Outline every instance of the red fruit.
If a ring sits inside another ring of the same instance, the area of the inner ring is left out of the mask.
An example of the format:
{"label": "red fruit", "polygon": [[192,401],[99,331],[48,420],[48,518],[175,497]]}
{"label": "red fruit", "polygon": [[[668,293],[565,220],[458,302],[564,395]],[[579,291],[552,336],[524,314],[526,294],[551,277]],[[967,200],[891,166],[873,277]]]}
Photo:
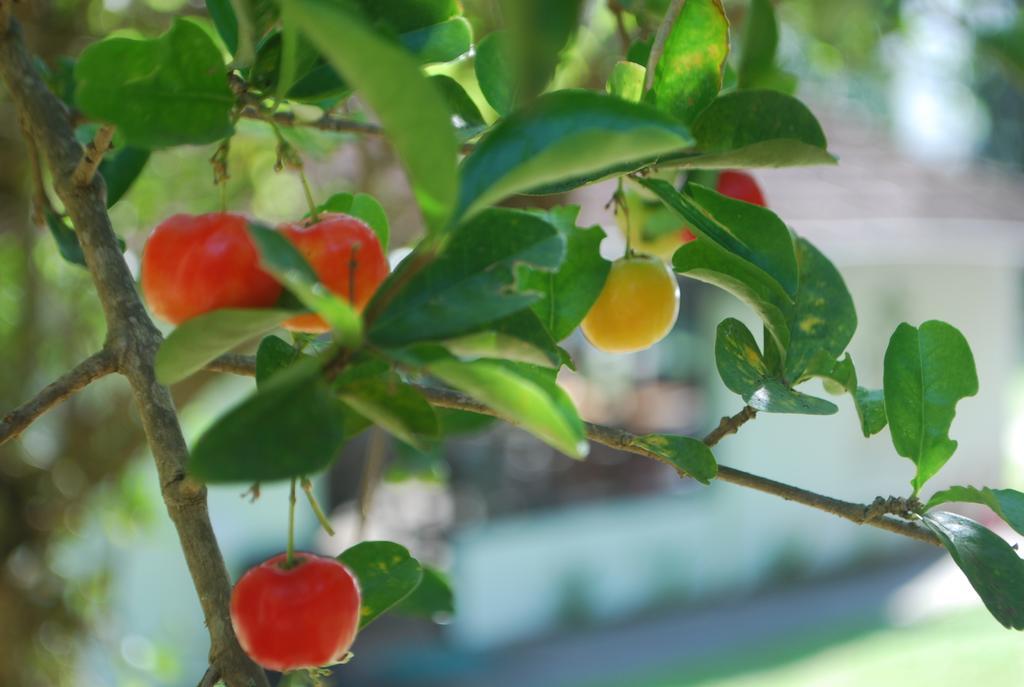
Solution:
{"label": "red fruit", "polygon": [[[330,291],[350,302],[360,312],[389,273],[389,266],[379,240],[373,230],[361,220],[345,214],[332,213],[321,215],[321,220],[312,225],[290,224],[283,227],[283,231],[312,267],[320,280]],[[294,331],[321,333],[328,331],[329,327],[317,314],[299,315],[285,322],[284,327]]]}
{"label": "red fruit", "polygon": [[716,188],[717,192],[732,198],[764,207],[766,204],[763,192],[754,178],[745,172],[733,171],[723,171],[719,176]]}
{"label": "red fruit", "polygon": [[230,611],[232,623],[242,648],[259,666],[280,672],[304,668],[314,668],[332,664],[343,658],[355,639],[360,619],[361,598],[357,581],[349,570],[335,559],[297,552],[292,567],[285,567],[286,554],[280,554],[250,569],[239,579],[232,592]]}
{"label": "red fruit", "polygon": [[680,239],[683,244],[688,243],[696,239],[696,237],[693,233],[689,228],[683,228],[680,234]]}
{"label": "red fruit", "polygon": [[212,213],[201,215],[176,214],[159,224],[147,241],[143,252],[141,287],[148,305],[156,315],[175,325],[196,316],[220,308],[255,308],[272,306],[279,296],[282,286],[259,268],[259,255],[247,232],[247,220],[239,215],[228,213]]}

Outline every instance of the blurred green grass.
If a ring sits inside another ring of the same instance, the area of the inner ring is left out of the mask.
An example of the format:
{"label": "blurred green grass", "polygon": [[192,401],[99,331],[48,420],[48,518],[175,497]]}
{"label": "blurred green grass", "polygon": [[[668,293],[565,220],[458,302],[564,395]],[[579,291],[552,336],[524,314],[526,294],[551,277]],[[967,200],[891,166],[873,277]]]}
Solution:
{"label": "blurred green grass", "polygon": [[860,687],[868,685],[876,687],[923,685],[930,687],[992,686],[998,687],[1024,684],[1024,635],[1003,629],[984,609],[971,609],[901,627],[834,627],[814,634],[783,639],[743,652],[716,656],[705,661],[592,687]]}

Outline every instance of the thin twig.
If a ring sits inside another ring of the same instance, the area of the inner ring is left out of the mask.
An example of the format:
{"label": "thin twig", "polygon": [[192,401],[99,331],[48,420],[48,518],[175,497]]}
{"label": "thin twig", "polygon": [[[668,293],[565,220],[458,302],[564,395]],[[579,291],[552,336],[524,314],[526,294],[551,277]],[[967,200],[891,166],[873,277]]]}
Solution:
{"label": "thin twig", "polygon": [[685,4],[685,0],[672,0],[658,29],[651,47],[647,63],[643,91],[645,95],[652,87],[656,69],[665,48],[666,43],[674,25]]}
{"label": "thin twig", "polygon": [[[832,514],[858,524],[865,524],[937,546],[940,542],[930,531],[911,520],[889,517],[886,512],[913,519],[913,513],[898,511],[896,507],[879,512],[878,507],[836,499],[720,464],[717,479],[773,495]],[[677,468],[663,457],[645,447],[636,435],[624,430],[591,423],[584,423],[587,439],[612,448],[663,462]],[[495,412],[483,404],[458,392],[431,387],[419,386],[418,390],[436,407],[467,411],[497,417]],[[723,418],[717,428],[708,434],[703,441],[711,447],[755,416],[757,411],[747,406],[734,416]],[[231,355],[219,358],[206,367],[210,370],[226,371],[244,375],[255,375],[255,358]]]}
{"label": "thin twig", "polygon": [[110,149],[114,133],[114,127],[110,125],[104,125],[97,132],[93,140],[88,143],[81,159],[72,176],[73,183],[78,186],[86,186],[91,183],[104,155]]}
{"label": "thin twig", "polygon": [[220,679],[220,672],[216,667],[210,666],[204,674],[197,686],[198,687],[214,687]]}
{"label": "thin twig", "polygon": [[40,391],[34,398],[7,414],[0,422],[0,445],[19,435],[39,417],[53,407],[94,381],[116,371],[117,365],[115,358],[107,349],[103,349],[89,357]]}
{"label": "thin twig", "polygon": [[631,41],[628,31],[625,25],[624,10],[622,6],[618,0],[609,0],[607,4],[609,9],[615,17],[618,35],[624,50],[626,50],[630,47]]}

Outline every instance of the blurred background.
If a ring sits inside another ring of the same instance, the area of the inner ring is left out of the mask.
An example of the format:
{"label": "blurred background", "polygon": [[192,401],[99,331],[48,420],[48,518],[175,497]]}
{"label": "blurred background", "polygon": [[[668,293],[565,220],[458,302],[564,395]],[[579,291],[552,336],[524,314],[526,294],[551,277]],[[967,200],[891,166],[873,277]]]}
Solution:
{"label": "blurred background", "polygon": [[[458,612],[443,625],[385,617],[360,636],[352,663],[336,669],[330,683],[349,686],[729,687],[1024,684],[1024,638],[1001,628],[985,611],[955,566],[940,551],[727,484],[701,487],[654,463],[595,446],[588,461],[575,463],[516,429],[477,421],[432,454],[419,454],[374,433],[354,441],[317,487],[338,528],[334,538],[321,534],[309,512],[299,511],[303,547],[334,555],[361,538],[392,538],[451,574]],[[982,392],[961,403],[953,431],[961,451],[935,482],[1024,487],[1024,387],[1022,371],[1024,228],[1024,17],[1019,0],[780,0],[781,67],[799,77],[799,94],[820,117],[839,166],[757,172],[770,208],[837,262],[855,299],[861,324],[850,348],[864,386],[879,387],[885,342],[898,322],[942,318],[963,330],[976,356]],[[205,670],[207,642],[200,613],[125,384],[109,377],[50,413],[17,440],[0,448],[0,685],[195,685]],[[11,408],[102,344],[103,320],[86,271],[62,260],[50,235],[29,222],[30,172],[14,109],[0,91],[0,410]],[[683,279],[683,314],[673,335],[652,350],[627,356],[604,356],[576,335],[567,344],[579,367],[561,378],[585,419],[642,432],[704,433],[743,404],[720,383],[713,362],[714,326],[725,317],[754,318],[728,295]],[[837,416],[818,418],[763,414],[716,450],[720,462],[855,502],[908,493],[912,464],[896,455],[885,432],[865,441],[848,397]],[[155,36],[182,13],[208,25],[202,2],[185,0],[40,0],[20,7],[31,45],[51,71],[106,31]],[[311,131],[288,131],[304,157],[318,199],[343,190],[373,193],[389,212],[394,247],[415,239],[421,228],[404,178],[384,142]],[[134,265],[150,228],[171,212],[206,212],[219,208],[208,147],[158,152],[112,215]],[[274,136],[263,124],[243,121],[230,151],[229,207],[272,221],[292,220],[305,212],[301,186],[293,174],[274,172]],[[287,500],[283,486],[267,485],[255,502],[231,486],[210,489],[212,517],[232,575],[284,548]],[[556,75],[555,85],[601,88],[624,48],[614,11],[632,7],[624,30],[642,36],[664,1],[590,2]],[[174,389],[190,438],[253,387],[251,380],[199,375]],[[568,198],[534,199],[538,203],[580,203],[582,224],[601,224],[609,235],[602,250],[616,258],[624,245],[614,215],[605,208],[614,187],[596,184]],[[478,38],[493,29],[497,15],[487,0],[463,0]],[[473,90],[471,55],[443,69]],[[726,2],[737,43],[746,4]],[[968,512],[995,527],[987,511]]]}

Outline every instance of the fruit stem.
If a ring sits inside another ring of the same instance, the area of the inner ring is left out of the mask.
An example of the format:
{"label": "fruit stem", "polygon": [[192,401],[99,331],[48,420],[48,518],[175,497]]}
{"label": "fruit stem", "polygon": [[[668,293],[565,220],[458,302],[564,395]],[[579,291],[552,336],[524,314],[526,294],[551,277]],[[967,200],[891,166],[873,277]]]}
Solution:
{"label": "fruit stem", "polygon": [[274,121],[268,120],[278,142],[277,151],[277,161],[274,169],[278,171],[286,167],[297,172],[302,187],[312,223],[318,222],[319,218],[317,210],[317,205],[314,199],[310,185],[304,171],[304,164],[301,157],[284,137],[278,125]]}
{"label": "fruit stem", "polygon": [[293,477],[291,481],[289,503],[289,508],[288,531],[285,566],[290,567],[294,565],[294,529],[295,517],[296,495],[296,479]]}
{"label": "fruit stem", "polygon": [[633,256],[632,246],[631,248],[632,233],[628,207],[625,201],[625,197],[622,177],[619,177],[617,189],[614,196],[615,204],[622,211],[624,219],[626,236],[625,239],[625,257],[629,258]]}
{"label": "fruit stem", "polygon": [[301,486],[306,495],[312,509],[320,525],[329,536],[334,536],[335,532],[313,493],[312,484],[308,478],[303,477],[301,481]]}

